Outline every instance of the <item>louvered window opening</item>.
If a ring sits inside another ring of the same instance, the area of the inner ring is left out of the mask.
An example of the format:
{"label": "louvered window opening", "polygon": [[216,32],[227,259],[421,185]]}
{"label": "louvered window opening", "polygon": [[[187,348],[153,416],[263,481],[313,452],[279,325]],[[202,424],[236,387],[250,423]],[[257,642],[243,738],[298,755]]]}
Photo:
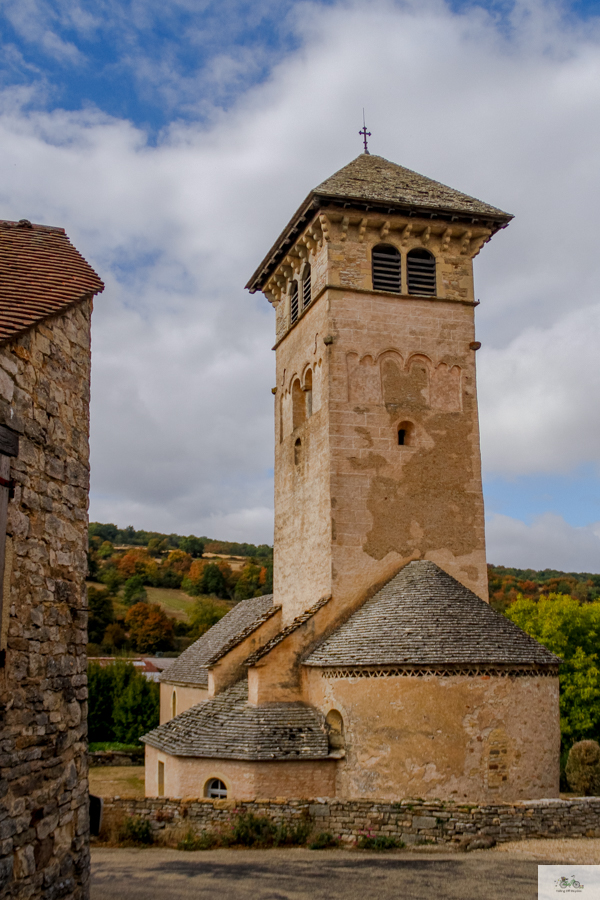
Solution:
{"label": "louvered window opening", "polygon": [[436,274],[435,257],[426,251],[418,250],[414,251],[410,251],[407,257],[407,268],[408,294],[425,295],[430,296],[436,294]]}
{"label": "louvered window opening", "polygon": [[311,300],[311,271],[310,267],[307,267],[304,277],[303,282],[303,308],[306,308],[310,304]]}
{"label": "louvered window opening", "polygon": [[373,289],[387,291],[397,293],[401,293],[401,256],[398,250],[391,246],[384,245],[384,246],[375,247],[372,252],[372,273]]}
{"label": "louvered window opening", "polygon": [[298,317],[299,305],[299,297],[298,286],[297,282],[294,282],[291,298],[291,323],[293,324],[297,321]]}

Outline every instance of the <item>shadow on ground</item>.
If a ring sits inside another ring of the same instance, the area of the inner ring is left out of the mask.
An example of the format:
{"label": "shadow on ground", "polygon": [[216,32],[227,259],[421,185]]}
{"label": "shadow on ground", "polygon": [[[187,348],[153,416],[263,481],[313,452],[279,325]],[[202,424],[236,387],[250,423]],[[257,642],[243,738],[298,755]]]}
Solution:
{"label": "shadow on ground", "polygon": [[465,855],[442,853],[427,857],[404,851],[381,855],[340,851],[275,850],[259,851],[222,850],[187,853],[163,849],[95,849],[92,853],[92,883],[91,900],[148,900],[148,896],[157,896],[164,900],[290,900],[507,900],[537,900],[537,862],[510,858],[484,851]]}

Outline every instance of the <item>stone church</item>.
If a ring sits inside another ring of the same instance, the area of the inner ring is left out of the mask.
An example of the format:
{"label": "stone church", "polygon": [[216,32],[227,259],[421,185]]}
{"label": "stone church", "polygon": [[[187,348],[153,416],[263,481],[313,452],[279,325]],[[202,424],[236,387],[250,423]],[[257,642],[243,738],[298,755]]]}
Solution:
{"label": "stone church", "polygon": [[497,208],[366,152],[310,192],[250,279],[248,290],[264,292],[276,314],[274,595],[243,601],[177,659],[161,679],[161,725],[145,737],[147,795],[234,798],[329,797],[391,800],[412,797],[481,801],[557,797],[559,784],[558,658],[488,606],[476,384],[473,258],[512,217]]}

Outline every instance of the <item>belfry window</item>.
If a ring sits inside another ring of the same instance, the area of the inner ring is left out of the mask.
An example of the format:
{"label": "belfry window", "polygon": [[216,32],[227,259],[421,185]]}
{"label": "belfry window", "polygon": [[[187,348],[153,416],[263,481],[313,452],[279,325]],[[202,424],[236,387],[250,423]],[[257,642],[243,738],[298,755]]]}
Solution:
{"label": "belfry window", "polygon": [[373,248],[372,253],[372,277],[373,289],[397,293],[401,293],[401,257],[400,253],[394,246],[386,244],[380,244]]}
{"label": "belfry window", "polygon": [[290,316],[291,324],[293,324],[297,321],[298,317],[299,307],[299,297],[298,284],[295,280],[292,288],[291,301],[290,312]]}
{"label": "belfry window", "polygon": [[311,289],[311,270],[310,265],[306,265],[304,272],[302,286],[302,307],[303,309],[307,308],[310,303],[312,298]]}
{"label": "belfry window", "polygon": [[407,271],[408,293],[415,295],[431,296],[436,294],[436,270],[435,257],[428,251],[424,249],[416,248],[407,253]]}
{"label": "belfry window", "polygon": [[205,787],[205,795],[207,798],[218,799],[227,799],[227,788],[225,784],[221,779],[213,778],[208,781]]}

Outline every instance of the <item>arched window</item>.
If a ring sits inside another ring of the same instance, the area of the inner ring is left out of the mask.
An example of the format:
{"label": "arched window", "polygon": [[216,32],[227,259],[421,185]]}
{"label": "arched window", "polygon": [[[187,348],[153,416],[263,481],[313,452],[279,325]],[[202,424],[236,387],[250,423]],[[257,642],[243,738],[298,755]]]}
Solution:
{"label": "arched window", "polygon": [[298,284],[295,280],[292,287],[290,314],[291,325],[297,321],[298,317],[299,305],[299,297]]}
{"label": "arched window", "polygon": [[174,718],[177,714],[177,697],[175,689],[174,691],[173,689],[171,701],[172,711],[172,718]]}
{"label": "arched window", "polygon": [[300,437],[295,441],[294,448],[294,462],[296,466],[300,465],[302,461],[302,443]]}
{"label": "arched window", "polygon": [[296,378],[292,386],[292,406],[293,428],[294,430],[304,423],[306,416],[306,405],[305,394],[301,387],[300,380]]}
{"label": "arched window", "polygon": [[372,277],[373,289],[398,293],[401,293],[401,257],[400,253],[394,246],[386,244],[381,244],[374,247],[372,251]]}
{"label": "arched window", "polygon": [[310,265],[306,265],[304,270],[302,286],[302,306],[304,310],[310,303],[312,298],[311,289],[311,270]]}
{"label": "arched window", "polygon": [[436,270],[435,257],[428,251],[424,249],[416,248],[407,253],[407,271],[408,293],[415,295],[431,296],[436,294]]}
{"label": "arched window", "polygon": [[343,719],[340,713],[336,710],[331,710],[326,717],[326,725],[329,748],[330,751],[344,749],[345,745]]}
{"label": "arched window", "polygon": [[227,788],[224,782],[217,778],[212,778],[205,784],[205,795],[207,798],[218,799],[227,799]]}
{"label": "arched window", "polygon": [[402,421],[397,427],[397,442],[399,446],[410,446],[413,440],[414,426],[412,422],[408,421]]}

